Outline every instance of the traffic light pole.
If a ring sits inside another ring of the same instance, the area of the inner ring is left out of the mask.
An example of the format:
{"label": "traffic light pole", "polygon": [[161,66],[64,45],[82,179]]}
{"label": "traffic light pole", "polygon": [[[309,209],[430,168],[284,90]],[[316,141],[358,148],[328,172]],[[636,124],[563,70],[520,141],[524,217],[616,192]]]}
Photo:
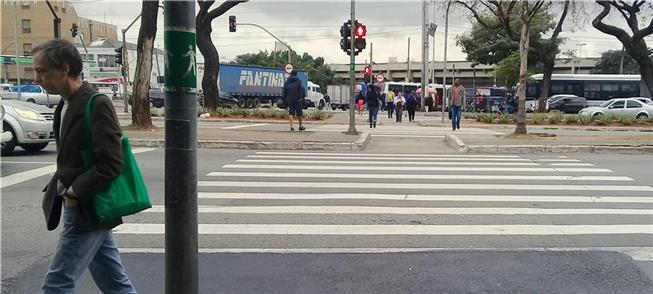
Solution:
{"label": "traffic light pole", "polygon": [[355,55],[354,42],[355,38],[354,34],[355,14],[355,0],[351,0],[351,19],[352,29],[350,30],[351,38],[350,47],[351,51],[350,58],[350,91],[349,112],[349,128],[346,134],[350,135],[354,135],[358,134],[355,125],[355,114],[354,112],[355,106],[354,102],[355,98]]}
{"label": "traffic light pole", "polygon": [[198,294],[198,235],[197,202],[197,87],[195,3],[191,1],[182,1],[168,0],[164,2],[164,46],[167,56],[165,66],[165,207],[165,294]]}

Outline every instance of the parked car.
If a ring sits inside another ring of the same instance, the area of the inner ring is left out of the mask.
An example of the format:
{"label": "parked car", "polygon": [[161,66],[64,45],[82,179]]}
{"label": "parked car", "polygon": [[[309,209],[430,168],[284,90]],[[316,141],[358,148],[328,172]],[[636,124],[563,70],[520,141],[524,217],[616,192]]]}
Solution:
{"label": "parked car", "polygon": [[559,100],[563,98],[572,97],[578,97],[578,96],[571,94],[558,94],[550,97],[546,100],[546,104],[545,107],[546,111],[554,110],[556,109],[551,109],[551,104],[555,103]]}
{"label": "parked car", "polygon": [[2,143],[1,150],[1,155],[8,155],[18,146],[30,152],[36,152],[43,149],[52,141],[54,141],[53,123],[54,117],[54,110],[41,105],[15,100],[6,100],[2,99],[2,105],[5,111],[3,118],[3,130],[11,133],[11,139]]}
{"label": "parked car", "polygon": [[639,100],[635,98],[615,98],[606,102],[599,106],[584,108],[578,114],[592,117],[611,114],[616,116],[625,115],[633,117],[637,119],[653,117],[653,105],[643,103]]}
{"label": "parked car", "polygon": [[219,93],[218,107],[233,108],[237,108],[238,106],[238,99],[237,99],[227,92],[221,91]]}
{"label": "parked car", "polygon": [[[4,126],[3,125],[2,133],[0,138],[1,140],[0,141],[3,145],[13,139],[13,137],[12,133],[4,128]],[[4,106],[0,104],[0,119],[4,119],[5,111]]]}
{"label": "parked car", "polygon": [[588,106],[587,101],[584,97],[572,96],[565,97],[561,97],[556,100],[548,103],[548,111],[556,110],[565,113],[571,113],[576,114],[582,109]]}
{"label": "parked car", "polygon": [[[61,96],[57,94],[49,94],[42,86],[38,85],[23,85],[19,86],[12,86],[10,91],[5,92],[3,91],[2,95],[3,99],[14,99],[37,104],[44,105],[51,107],[58,105],[61,99]],[[20,95],[18,92],[20,86]]]}
{"label": "parked car", "polygon": [[645,104],[653,104],[653,100],[651,98],[643,97],[632,97],[630,98],[634,98]]}
{"label": "parked car", "polygon": [[163,90],[161,89],[155,88],[151,88],[148,95],[150,107],[152,107],[159,108],[164,107],[165,101],[165,94]]}

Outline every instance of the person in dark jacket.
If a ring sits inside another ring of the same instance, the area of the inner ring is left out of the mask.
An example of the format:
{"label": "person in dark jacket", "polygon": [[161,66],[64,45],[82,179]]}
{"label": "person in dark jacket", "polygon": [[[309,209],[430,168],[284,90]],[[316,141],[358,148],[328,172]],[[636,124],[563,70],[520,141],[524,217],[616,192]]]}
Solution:
{"label": "person in dark jacket", "polygon": [[123,165],[121,142],[121,128],[111,101],[106,95],[98,95],[92,102],[92,122],[90,129],[93,135],[92,150],[96,160],[94,165],[89,168],[85,168],[81,157],[82,133],[86,105],[89,98],[97,92],[90,84],[81,80],[82,60],[77,48],[69,41],[62,39],[54,39],[41,44],[32,50],[36,82],[52,94],[59,94],[62,98],[55,111],[53,125],[54,136],[57,144],[57,158],[56,171],[46,187],[42,204],[49,231],[58,226],[63,201],[63,225],[55,254],[52,259],[42,287],[43,293],[73,293],[76,281],[88,267],[93,279],[103,293],[137,293],[125,272],[113,234],[112,229],[123,222],[120,218],[106,222],[100,222],[96,216],[93,204],[94,191],[106,186],[119,176]]}
{"label": "person in dark jacket", "polygon": [[416,97],[414,91],[411,91],[406,101],[406,108],[408,112],[409,122],[410,122],[414,121],[415,117],[415,113],[417,108],[418,102]]}
{"label": "person in dark jacket", "polygon": [[369,85],[365,101],[367,105],[369,116],[370,128],[376,128],[377,115],[379,110],[381,97],[373,84]]}
{"label": "person in dark jacket", "polygon": [[285,102],[288,108],[289,116],[289,120],[290,130],[294,132],[293,123],[293,117],[297,117],[299,124],[299,130],[302,131],[306,128],[302,125],[303,111],[302,104],[304,99],[306,95],[306,90],[302,87],[301,82],[297,76],[297,71],[293,70],[288,78],[284,84],[282,92],[282,98]]}

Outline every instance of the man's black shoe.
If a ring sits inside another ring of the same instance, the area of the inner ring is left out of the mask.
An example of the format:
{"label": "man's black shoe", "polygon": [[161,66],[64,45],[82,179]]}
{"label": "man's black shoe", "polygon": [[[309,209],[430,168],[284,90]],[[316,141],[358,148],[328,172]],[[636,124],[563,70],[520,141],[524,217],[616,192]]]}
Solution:
{"label": "man's black shoe", "polygon": [[299,126],[299,131],[304,131],[305,129],[305,127],[303,126]]}

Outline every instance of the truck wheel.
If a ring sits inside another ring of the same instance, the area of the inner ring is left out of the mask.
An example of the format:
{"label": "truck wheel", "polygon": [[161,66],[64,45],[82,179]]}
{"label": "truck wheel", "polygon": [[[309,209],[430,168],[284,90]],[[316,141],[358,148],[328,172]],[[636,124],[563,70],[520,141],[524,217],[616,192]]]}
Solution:
{"label": "truck wheel", "polygon": [[259,98],[255,98],[253,101],[253,108],[259,108],[261,105],[260,99]]}
{"label": "truck wheel", "polygon": [[250,99],[246,99],[246,103],[245,107],[249,109],[252,108],[253,104],[253,99],[249,98]]}
{"label": "truck wheel", "polygon": [[336,105],[331,105],[331,109],[335,111],[337,109]]}
{"label": "truck wheel", "polygon": [[47,147],[48,143],[49,142],[44,142],[46,143],[29,144],[23,145],[21,147],[28,152],[36,152],[40,151],[46,147]]}
{"label": "truck wheel", "polygon": [[17,141],[15,133],[13,129],[8,124],[3,122],[3,130],[11,132],[13,138],[9,141],[1,144],[1,155],[5,156],[10,154],[15,148]]}
{"label": "truck wheel", "polygon": [[322,100],[319,104],[318,108],[317,106],[318,110],[320,110],[324,109],[325,105],[323,101]]}
{"label": "truck wheel", "polygon": [[246,100],[243,98],[238,98],[238,107],[243,108],[245,108],[246,104]]}

